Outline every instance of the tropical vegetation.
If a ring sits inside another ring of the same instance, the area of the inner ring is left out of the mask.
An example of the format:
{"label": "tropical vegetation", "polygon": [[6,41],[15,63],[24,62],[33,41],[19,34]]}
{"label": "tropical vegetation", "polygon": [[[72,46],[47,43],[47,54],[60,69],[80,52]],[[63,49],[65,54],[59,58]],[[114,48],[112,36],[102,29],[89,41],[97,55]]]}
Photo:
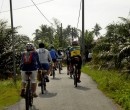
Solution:
{"label": "tropical vegetation", "polygon": [[[130,66],[130,19],[121,17],[118,18],[122,21],[118,22],[114,22],[106,26],[106,32],[104,35],[100,35],[100,30],[102,29],[98,23],[97,22],[92,30],[93,31],[85,30],[84,36],[85,48],[85,55],[84,53],[86,63],[88,63],[88,53],[92,53],[91,67],[95,68],[101,71],[104,70],[113,70],[118,72],[118,74],[125,74],[126,82],[128,78],[129,80]],[[0,54],[0,78],[1,80],[5,80],[13,76],[13,47],[12,40],[14,40],[15,56],[16,69],[16,73],[19,74],[20,56],[22,51],[24,51],[27,42],[33,42],[37,49],[39,41],[40,42],[44,42],[47,48],[49,49],[49,46],[52,45],[56,48],[62,48],[63,50],[70,46],[72,40],[77,39],[78,39],[82,48],[82,44],[81,30],[78,29],[69,25],[65,28],[62,27],[62,23],[61,23],[56,19],[54,19],[54,22],[52,26],[49,26],[45,24],[41,24],[41,26],[37,27],[36,28],[35,32],[33,33],[35,36],[33,40],[30,40],[28,36],[18,34],[17,30],[21,27],[14,27],[13,31],[14,37],[14,39],[12,39],[12,31],[10,27],[8,26],[8,22],[3,20],[0,20],[0,49],[1,47]],[[121,101],[116,101],[123,106],[126,104],[125,108],[129,107],[130,103],[125,103],[126,101],[122,103],[121,97],[124,100],[128,100],[129,96],[125,98],[125,96],[120,95],[120,99]],[[110,81],[115,87],[118,82],[114,82]],[[119,79],[121,78],[122,80],[122,75],[118,75]],[[118,88],[117,87],[116,91],[115,89],[110,89],[117,92]],[[94,37],[98,38],[96,39],[98,40],[94,40]],[[120,92],[124,95],[125,93]]]}

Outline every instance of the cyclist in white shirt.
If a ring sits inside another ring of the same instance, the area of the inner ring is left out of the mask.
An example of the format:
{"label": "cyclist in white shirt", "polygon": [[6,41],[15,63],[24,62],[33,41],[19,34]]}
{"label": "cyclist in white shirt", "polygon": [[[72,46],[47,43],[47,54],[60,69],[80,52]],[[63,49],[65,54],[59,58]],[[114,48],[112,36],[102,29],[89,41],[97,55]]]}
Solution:
{"label": "cyclist in white shirt", "polygon": [[52,63],[52,59],[50,55],[50,53],[46,48],[45,50],[45,46],[44,43],[39,43],[39,49],[36,50],[38,54],[40,63],[41,63],[43,69],[48,71],[47,72],[46,82],[49,82],[49,77],[48,76],[50,73],[50,63]]}

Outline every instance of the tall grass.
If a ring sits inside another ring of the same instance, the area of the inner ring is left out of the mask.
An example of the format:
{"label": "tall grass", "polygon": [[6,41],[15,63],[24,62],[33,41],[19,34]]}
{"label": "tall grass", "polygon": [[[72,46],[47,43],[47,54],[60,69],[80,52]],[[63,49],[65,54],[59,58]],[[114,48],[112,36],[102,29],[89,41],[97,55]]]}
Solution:
{"label": "tall grass", "polygon": [[127,78],[125,77],[117,72],[118,71],[111,71],[103,70],[99,70],[92,68],[90,67],[92,66],[85,66],[82,68],[82,72],[86,73],[90,76],[91,76],[93,80],[95,80],[98,84],[98,88],[102,90],[105,94],[115,100],[115,102],[116,102],[122,106],[125,110],[130,110],[130,83],[129,79],[125,79]]}
{"label": "tall grass", "polygon": [[0,81],[0,110],[1,110],[5,107],[11,105],[15,103],[19,100],[20,100],[20,95],[19,97],[20,91],[20,83],[18,80],[17,84],[14,84],[13,80],[6,80],[4,81]]}

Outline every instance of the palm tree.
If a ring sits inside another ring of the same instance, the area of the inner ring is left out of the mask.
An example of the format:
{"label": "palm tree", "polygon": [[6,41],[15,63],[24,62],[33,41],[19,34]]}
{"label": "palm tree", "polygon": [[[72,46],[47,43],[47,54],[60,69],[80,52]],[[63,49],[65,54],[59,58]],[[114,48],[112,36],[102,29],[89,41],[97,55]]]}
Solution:
{"label": "palm tree", "polygon": [[100,34],[100,32],[98,32],[102,29],[99,24],[96,23],[95,27],[94,25],[93,31],[97,38]]}

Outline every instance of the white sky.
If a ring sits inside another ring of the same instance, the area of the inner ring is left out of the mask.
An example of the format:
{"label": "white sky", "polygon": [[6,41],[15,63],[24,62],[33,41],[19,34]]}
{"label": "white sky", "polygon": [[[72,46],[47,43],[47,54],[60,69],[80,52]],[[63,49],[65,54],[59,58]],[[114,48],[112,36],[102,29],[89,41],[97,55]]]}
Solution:
{"label": "white sky", "polygon": [[[106,26],[114,21],[116,22],[120,20],[118,17],[122,17],[127,18],[130,10],[130,0],[84,0],[85,4],[85,29],[90,30],[94,27],[97,22],[102,28],[101,34],[103,34],[105,32],[105,28]],[[53,18],[55,18],[59,20],[62,24],[65,29],[67,25],[71,25],[73,27],[77,27],[79,11],[80,6],[80,2],[81,0],[39,0],[32,0],[37,4],[42,2],[46,2],[46,3],[44,3],[37,5],[38,7],[47,19],[51,22],[53,22]],[[41,27],[41,24],[46,24],[50,26],[52,26],[50,24],[42,15],[37,9],[35,6],[31,6],[31,7],[19,9],[17,10],[13,10],[13,17],[14,27],[19,26],[23,26],[19,29],[18,30],[19,34],[21,34],[28,35],[31,39],[33,38],[32,34],[34,33],[37,28],[38,30],[40,25]],[[10,11],[9,11],[6,10],[10,10],[10,5],[9,1],[11,0],[0,0],[0,19],[3,19],[8,21],[8,25],[11,25],[10,20]],[[32,1],[30,0],[12,0],[13,9],[15,9],[28,6],[33,5]],[[81,29],[82,23],[82,13],[81,11],[80,18],[80,19],[78,27],[79,28]],[[51,2],[47,2],[45,1],[49,1]],[[7,11],[7,12],[3,12],[5,11]]]}

